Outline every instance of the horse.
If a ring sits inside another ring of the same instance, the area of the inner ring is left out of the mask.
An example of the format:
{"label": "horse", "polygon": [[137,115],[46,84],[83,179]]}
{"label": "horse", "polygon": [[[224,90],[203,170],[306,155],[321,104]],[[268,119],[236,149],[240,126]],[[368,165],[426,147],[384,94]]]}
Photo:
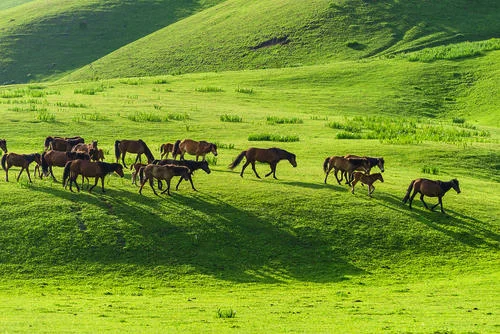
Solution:
{"label": "horse", "polygon": [[175,176],[179,176],[187,180],[191,177],[191,172],[188,168],[184,166],[168,165],[162,165],[149,164],[146,166],[140,168],[139,172],[141,185],[138,193],[142,195],[142,190],[147,180],[148,181],[154,193],[158,196],[153,186],[153,178],[156,178],[158,180],[165,180],[167,184],[167,188],[160,194],[167,192],[170,197],[170,185],[171,179]]}
{"label": "horse", "polygon": [[148,164],[155,160],[152,153],[146,144],[142,139],[137,140],[115,140],[115,154],[117,164],[121,155],[122,162],[124,167],[127,168],[124,159],[127,152],[138,154],[136,158],[135,163],[137,163],[137,161],[141,162],[141,156],[144,152],[148,160]]}
{"label": "horse", "polygon": [[79,143],[73,146],[71,150],[73,152],[80,152],[85,153],[89,155],[93,161],[98,161],[99,159],[98,147],[97,146],[98,142],[95,140],[91,142],[93,143],[87,144],[83,143]]}
{"label": "horse", "polygon": [[372,185],[375,181],[379,180],[384,183],[384,180],[381,173],[370,174],[366,174],[361,172],[354,172],[353,175],[353,180],[351,184],[352,188],[351,193],[354,194],[354,188],[357,183],[360,182],[364,184],[368,185],[368,196],[372,197],[371,196],[371,195],[375,189],[376,188]]}
{"label": "horse", "polygon": [[[441,212],[445,213],[443,209],[442,198],[446,193],[449,190],[453,188],[458,194],[461,192],[459,185],[459,181],[457,179],[453,179],[447,182],[438,180],[437,181],[421,178],[412,180],[403,199],[404,205],[409,199],[409,207],[411,210],[413,198],[420,192],[420,199],[424,205],[426,209],[433,211],[436,206],[439,205],[441,206]],[[433,197],[438,197],[438,203],[431,208],[428,207],[424,200],[424,196]],[[412,190],[413,188],[413,194],[410,196]]]}
{"label": "horse", "polygon": [[21,167],[21,171],[17,177],[17,181],[19,181],[20,176],[25,169],[27,172],[30,184],[32,182],[29,170],[29,166],[32,162],[36,162],[37,164],[41,164],[41,155],[38,153],[28,154],[24,154],[8,153],[3,155],[1,160],[1,164],[6,173],[6,180],[8,183],[8,170],[13,166]]}
{"label": "horse", "polygon": [[84,177],[95,177],[95,184],[89,188],[89,194],[97,184],[99,179],[101,179],[102,191],[104,194],[104,177],[109,174],[116,172],[120,177],[124,176],[122,164],[117,163],[95,162],[87,160],[76,159],[67,162],[64,169],[63,176],[63,186],[65,187],[69,177],[69,183],[70,191],[73,192],[72,185],[74,182],[79,192],[80,190],[76,181],[78,175],[82,175]]}
{"label": "horse", "polygon": [[212,143],[204,141],[196,141],[189,139],[181,140],[177,140],[174,145],[173,151],[172,152],[174,160],[179,153],[180,155],[180,159],[184,161],[184,155],[186,152],[192,155],[196,155],[196,160],[197,162],[200,155],[204,161],[205,159],[205,155],[210,152],[214,154],[214,156],[218,156],[217,150],[217,146]]}
{"label": "horse", "polygon": [[240,176],[243,177],[243,173],[246,167],[250,164],[252,164],[252,168],[257,178],[260,178],[255,168],[255,161],[266,163],[270,163],[271,171],[264,176],[267,177],[272,174],[274,179],[277,179],[275,173],[278,162],[284,159],[287,159],[293,167],[297,167],[296,159],[296,155],[285,150],[278,148],[268,148],[270,149],[254,148],[252,147],[245,151],[242,151],[229,166],[230,169],[234,169],[242,160],[244,156],[246,158],[246,162],[243,166],[241,171]]}
{"label": "horse", "polygon": [[63,151],[71,151],[72,147],[77,144],[80,143],[84,143],[84,139],[83,138],[78,136],[74,137],[55,137],[49,136],[45,138],[44,144],[45,150],[52,149],[52,150]]}
{"label": "horse", "polygon": [[[323,169],[326,175],[325,176],[324,182],[326,185],[328,176],[331,170],[334,169],[334,174],[336,178],[338,183],[341,184],[343,177],[344,172],[346,172],[346,184],[351,184],[352,177],[352,173],[356,170],[362,170],[366,171],[370,168],[368,160],[363,158],[346,158],[339,156],[332,156],[325,159],[323,165]],[[341,179],[338,178],[338,173],[339,169],[341,172]]]}
{"label": "horse", "polygon": [[5,154],[8,153],[6,141],[6,139],[0,139],[0,148]]}
{"label": "horse", "polygon": [[84,160],[90,160],[90,156],[88,154],[80,152],[65,152],[50,150],[42,153],[41,159],[42,175],[46,177],[50,173],[54,181],[58,182],[57,181],[53,173],[52,166],[61,167],[65,167],[66,163],[71,160],[81,159]]}
{"label": "horse", "polygon": [[[179,166],[184,166],[190,169],[191,173],[190,174],[189,180],[194,191],[198,191],[194,186],[192,179],[192,175],[196,170],[201,169],[208,174],[212,173],[206,160],[200,162],[191,160],[180,160],[164,159],[166,160],[155,161],[152,163],[160,165],[165,165],[169,164]],[[176,191],[178,188],[183,179],[184,178],[180,178],[178,183],[176,186]],[[158,181],[159,190],[161,188],[161,181]]]}
{"label": "horse", "polygon": [[169,153],[173,152],[174,144],[170,143],[164,143],[166,144],[162,144],[160,148],[161,156],[160,156],[162,160],[165,156],[165,160],[167,157],[168,159]]}
{"label": "horse", "polygon": [[363,158],[368,160],[370,168],[365,172],[368,174],[369,174],[371,169],[376,166],[380,169],[381,172],[384,172],[384,158],[382,157],[378,158],[365,156],[364,157],[348,154],[350,155],[345,155],[344,158],[359,158],[357,159]]}
{"label": "horse", "polygon": [[104,153],[102,149],[98,149],[97,152],[97,160],[95,161],[104,161],[105,159]]}

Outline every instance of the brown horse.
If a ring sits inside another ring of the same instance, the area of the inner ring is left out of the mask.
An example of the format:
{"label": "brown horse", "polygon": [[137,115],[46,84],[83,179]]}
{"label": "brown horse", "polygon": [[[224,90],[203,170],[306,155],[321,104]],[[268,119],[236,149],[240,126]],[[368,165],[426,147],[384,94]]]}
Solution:
{"label": "brown horse", "polygon": [[83,143],[79,143],[73,146],[71,150],[73,152],[78,152],[85,153],[89,155],[93,161],[98,161],[99,159],[99,154],[97,144],[99,143],[95,140],[91,142],[93,143],[87,144]]}
{"label": "brown horse", "polygon": [[4,153],[8,153],[6,141],[5,139],[0,139],[0,148]]}
{"label": "brown horse", "polygon": [[[453,179],[447,182],[437,180],[437,181],[421,178],[411,181],[406,194],[403,199],[403,203],[406,203],[409,199],[409,206],[411,210],[411,208],[413,199],[417,193],[421,193],[420,199],[426,208],[429,209],[427,205],[424,200],[424,196],[433,197],[438,197],[438,203],[431,208],[430,207],[431,212],[437,205],[441,205],[441,212],[444,213],[442,199],[446,192],[452,188],[459,194],[461,191],[459,186],[459,182],[457,179]],[[412,190],[413,188],[413,194],[410,196]]]}
{"label": "brown horse", "polygon": [[[164,159],[166,160],[155,161],[152,163],[160,165],[165,165],[170,164],[178,166],[184,166],[190,169],[191,173],[190,174],[189,180],[191,184],[193,190],[198,191],[194,186],[192,179],[192,175],[196,170],[200,169],[204,171],[208,174],[212,173],[211,172],[207,161],[202,161],[184,160],[180,160]],[[180,184],[184,178],[180,178],[176,186],[177,191]],[[161,181],[158,182],[159,189],[161,189]]]}
{"label": "brown horse", "polygon": [[[137,175],[139,175],[139,172],[140,168],[147,166],[147,164],[141,163],[135,163],[130,165],[130,170],[132,170],[131,179],[132,177],[132,184],[136,185]],[[152,162],[155,163],[156,160]]]}
{"label": "brown horse", "polygon": [[[334,174],[337,180],[340,185],[345,171],[346,177],[346,184],[351,184],[352,178],[352,173],[356,170],[362,170],[367,171],[370,167],[368,160],[363,158],[347,158],[339,156],[332,156],[326,158],[323,164],[323,169],[326,175],[325,176],[324,183],[327,183],[327,179],[329,174],[332,169],[334,169]],[[338,173],[339,169],[341,172],[341,179],[338,178]]]}
{"label": "brown horse", "polygon": [[84,139],[83,138],[78,136],[74,137],[57,137],[47,136],[44,143],[45,150],[52,149],[52,150],[63,151],[71,151],[72,147],[79,143],[84,143]]}
{"label": "brown horse", "polygon": [[65,167],[66,163],[71,160],[79,159],[86,160],[90,160],[90,156],[86,153],[74,152],[65,152],[50,150],[42,154],[41,160],[42,174],[45,176],[51,175],[54,181],[58,182],[57,181],[53,173],[52,166],[61,167]]}
{"label": "brown horse", "polygon": [[41,156],[39,153],[27,154],[6,153],[8,154],[3,155],[1,160],[1,164],[6,173],[6,180],[8,183],[8,170],[13,166],[21,167],[21,171],[17,177],[17,182],[25,169],[28,175],[29,182],[32,182],[30,175],[29,166],[32,162],[36,162],[37,164],[41,164]]}
{"label": "brown horse", "polygon": [[370,174],[366,174],[361,172],[354,172],[353,175],[353,180],[351,184],[352,188],[351,193],[354,194],[354,188],[357,183],[360,182],[364,184],[368,185],[368,196],[372,197],[371,196],[371,195],[375,189],[376,188],[372,185],[375,181],[379,180],[384,183],[384,180],[381,173]]}
{"label": "brown horse", "polygon": [[160,194],[167,192],[170,197],[170,185],[171,179],[175,176],[180,176],[188,181],[191,176],[191,171],[186,166],[164,165],[164,166],[152,164],[148,164],[147,166],[140,168],[139,172],[141,185],[140,188],[139,193],[142,194],[142,190],[145,183],[148,181],[154,193],[158,196],[153,186],[153,179],[161,180],[165,180],[167,184],[167,188]]}
{"label": "brown horse", "polygon": [[122,141],[116,140],[115,143],[115,155],[117,164],[121,155],[123,165],[126,169],[125,161],[124,160],[127,152],[138,154],[134,163],[141,162],[141,155],[145,154],[148,160],[148,163],[152,163],[153,160],[155,160],[152,153],[146,144],[143,140],[139,139],[140,140],[120,140]]}
{"label": "brown horse", "polygon": [[120,177],[124,176],[122,165],[117,163],[94,162],[78,159],[69,161],[66,163],[63,174],[63,186],[65,186],[69,177],[69,183],[70,191],[72,191],[72,185],[74,182],[79,192],[80,190],[76,181],[78,175],[82,175],[84,177],[95,177],[95,184],[89,188],[89,193],[97,184],[99,179],[101,179],[102,191],[104,194],[104,177],[109,174],[116,172]]}
{"label": "brown horse", "polygon": [[370,168],[365,172],[368,174],[369,174],[371,169],[372,168],[376,166],[380,169],[381,172],[384,172],[384,164],[385,162],[383,157],[378,158],[365,156],[364,157],[348,154],[350,155],[345,155],[344,158],[363,158],[368,160]]}
{"label": "brown horse", "polygon": [[162,144],[160,148],[161,155],[161,159],[166,158],[164,159],[168,158],[169,154],[169,153],[173,152],[174,144],[170,143],[164,143],[166,144]]}
{"label": "brown horse", "polygon": [[186,139],[182,140],[177,140],[174,145],[173,151],[172,152],[174,160],[179,153],[182,161],[186,152],[192,155],[196,155],[196,160],[197,162],[200,155],[204,161],[205,159],[205,155],[210,152],[214,154],[214,156],[218,156],[217,150],[217,146],[212,143],[204,141],[196,141],[190,139]]}
{"label": "brown horse", "polygon": [[256,176],[260,178],[255,168],[255,161],[269,163],[272,170],[264,176],[267,177],[273,173],[273,178],[277,179],[275,174],[277,165],[280,160],[287,159],[293,167],[297,167],[296,159],[296,155],[285,150],[278,148],[268,148],[270,149],[254,148],[252,147],[245,151],[242,151],[236,158],[229,166],[230,169],[234,169],[242,160],[244,156],[246,158],[246,162],[243,166],[241,171],[240,176],[243,177],[243,173],[246,167],[250,164],[252,164],[252,168]]}

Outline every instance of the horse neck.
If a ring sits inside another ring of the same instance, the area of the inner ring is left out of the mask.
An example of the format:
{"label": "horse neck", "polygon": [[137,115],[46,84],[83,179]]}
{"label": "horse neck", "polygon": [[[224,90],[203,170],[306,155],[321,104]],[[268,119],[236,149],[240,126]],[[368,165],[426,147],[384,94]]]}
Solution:
{"label": "horse neck", "polygon": [[442,189],[443,194],[449,191],[453,186],[453,181],[449,181],[445,182],[446,181],[440,181],[441,191]]}

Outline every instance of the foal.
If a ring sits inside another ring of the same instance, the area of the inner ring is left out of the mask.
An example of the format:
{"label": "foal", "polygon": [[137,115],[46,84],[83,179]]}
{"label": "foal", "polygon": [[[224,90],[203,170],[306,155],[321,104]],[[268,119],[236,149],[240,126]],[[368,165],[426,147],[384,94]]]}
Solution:
{"label": "foal", "polygon": [[360,182],[363,184],[367,184],[368,186],[368,196],[372,197],[371,196],[371,195],[375,189],[376,188],[372,185],[375,181],[379,180],[382,182],[384,182],[382,175],[382,174],[378,173],[372,174],[367,174],[360,172],[354,172],[353,174],[353,178],[354,178],[351,184],[352,188],[351,193],[355,194],[354,193],[354,188],[357,183]]}
{"label": "foal", "polygon": [[37,165],[41,165],[41,156],[39,153],[27,154],[29,155],[24,154],[8,153],[3,155],[1,160],[1,164],[6,173],[6,180],[8,183],[8,170],[13,166],[21,167],[21,171],[17,177],[18,182],[23,171],[26,170],[30,183],[32,182],[29,170],[29,166],[32,162],[36,162]]}
{"label": "foal", "polygon": [[171,179],[175,176],[180,176],[186,180],[189,180],[191,172],[190,169],[184,166],[167,165],[161,166],[159,165],[149,164],[146,166],[140,168],[139,172],[141,183],[139,193],[142,194],[142,190],[147,180],[148,181],[154,193],[158,196],[153,186],[153,179],[155,178],[158,180],[165,180],[167,184],[167,188],[160,194],[167,192],[169,196],[171,195],[169,191]]}

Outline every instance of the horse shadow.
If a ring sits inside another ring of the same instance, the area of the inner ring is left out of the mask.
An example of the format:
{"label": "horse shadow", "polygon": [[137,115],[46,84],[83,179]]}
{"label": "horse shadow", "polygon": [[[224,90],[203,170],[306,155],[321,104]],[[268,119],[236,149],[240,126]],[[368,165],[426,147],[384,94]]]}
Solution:
{"label": "horse shadow", "polygon": [[[72,245],[66,245],[66,258],[79,262],[96,262],[107,265],[120,264],[132,264],[151,268],[177,266],[185,266],[194,272],[233,282],[250,282],[273,283],[285,282],[291,279],[312,282],[336,282],[346,280],[350,276],[364,274],[363,270],[345,260],[341,254],[332,249],[331,242],[315,229],[309,229],[301,235],[276,226],[274,217],[260,215],[238,208],[223,200],[202,192],[181,191],[173,192],[173,196],[156,196],[149,194],[140,195],[126,190],[107,188],[105,193],[72,193],[60,187],[37,187],[33,189],[45,196],[57,196],[71,203],[74,219],[64,223],[67,230],[73,228]],[[88,207],[105,213],[106,221],[96,218],[84,218]],[[100,242],[98,235],[109,238],[109,242]],[[58,242],[48,240],[39,242]]]}
{"label": "horse shadow", "polygon": [[446,213],[442,214],[439,210],[431,211],[424,208],[420,201],[415,201],[411,211],[408,206],[402,203],[403,196],[399,197],[389,194],[381,192],[377,194],[377,199],[385,206],[392,210],[397,211],[420,222],[433,229],[453,239],[458,242],[475,248],[482,247],[486,247],[494,249],[498,249],[500,242],[500,235],[494,232],[486,226],[484,222],[451,209],[445,208]]}

